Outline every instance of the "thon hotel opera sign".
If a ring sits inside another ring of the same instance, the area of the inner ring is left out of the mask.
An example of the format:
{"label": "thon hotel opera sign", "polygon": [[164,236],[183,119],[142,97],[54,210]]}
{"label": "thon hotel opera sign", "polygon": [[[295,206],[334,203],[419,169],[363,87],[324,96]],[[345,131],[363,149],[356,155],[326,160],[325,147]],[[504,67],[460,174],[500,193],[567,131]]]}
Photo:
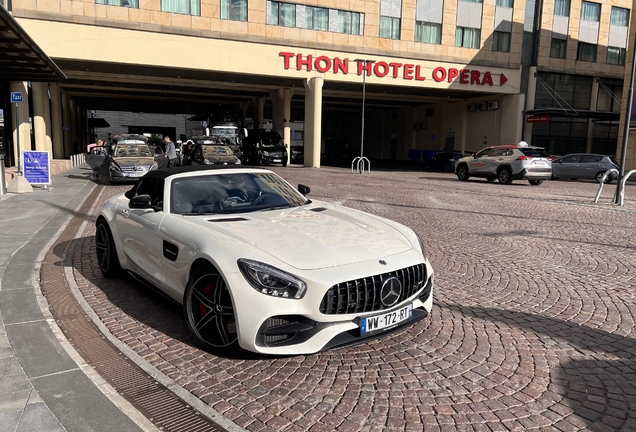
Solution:
{"label": "thon hotel opera sign", "polygon": [[417,64],[396,62],[353,60],[337,57],[305,55],[289,52],[280,52],[279,56],[283,58],[283,65],[286,70],[294,69],[301,71],[326,73],[331,71],[334,75],[341,73],[345,75],[352,73],[362,75],[364,70],[366,75],[380,78],[399,79],[407,81],[423,81],[430,79],[438,83],[447,82],[475,86],[503,86],[508,80],[506,76],[500,72],[498,77],[489,71],[482,71],[474,69],[438,66],[434,67]]}

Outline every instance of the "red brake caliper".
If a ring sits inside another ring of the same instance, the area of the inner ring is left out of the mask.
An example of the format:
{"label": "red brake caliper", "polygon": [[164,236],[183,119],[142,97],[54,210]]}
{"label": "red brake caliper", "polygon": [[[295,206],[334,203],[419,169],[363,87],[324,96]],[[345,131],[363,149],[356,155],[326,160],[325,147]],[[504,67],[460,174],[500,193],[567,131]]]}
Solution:
{"label": "red brake caliper", "polygon": [[[209,309],[201,302],[199,306],[200,310],[201,317],[205,316],[205,315]],[[204,287],[203,292],[205,294],[210,294],[212,291],[213,287],[211,283]]]}

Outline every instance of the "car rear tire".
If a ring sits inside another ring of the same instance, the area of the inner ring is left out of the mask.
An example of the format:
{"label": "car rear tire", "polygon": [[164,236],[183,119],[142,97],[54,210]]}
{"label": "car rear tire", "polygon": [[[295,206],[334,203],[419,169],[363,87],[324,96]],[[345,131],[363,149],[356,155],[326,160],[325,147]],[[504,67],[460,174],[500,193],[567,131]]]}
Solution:
{"label": "car rear tire", "polygon": [[100,219],[97,224],[95,238],[96,252],[98,265],[103,275],[108,278],[113,278],[118,276],[122,273],[122,269],[119,263],[114,241],[109,227],[107,223],[104,219]]}
{"label": "car rear tire", "polygon": [[542,184],[543,182],[543,180],[529,180],[529,183],[534,186],[537,186]]}
{"label": "car rear tire", "polygon": [[193,273],[186,286],[183,305],[185,319],[188,327],[194,336],[205,349],[213,354],[226,356],[235,354],[241,351],[238,341],[237,325],[231,295],[223,277],[213,266],[200,268]]}
{"label": "car rear tire", "polygon": [[[601,181],[605,173],[606,172],[599,172],[595,175],[595,179],[597,183],[601,183]],[[611,174],[605,182],[605,184],[607,184],[611,183],[612,179]]]}
{"label": "car rear tire", "polygon": [[468,170],[466,165],[460,165],[457,169],[457,170],[456,174],[459,180],[465,181],[469,179],[469,175]]}
{"label": "car rear tire", "polygon": [[512,173],[510,169],[511,168],[504,167],[499,170],[498,175],[498,179],[499,183],[507,185],[511,184],[513,179],[512,177]]}

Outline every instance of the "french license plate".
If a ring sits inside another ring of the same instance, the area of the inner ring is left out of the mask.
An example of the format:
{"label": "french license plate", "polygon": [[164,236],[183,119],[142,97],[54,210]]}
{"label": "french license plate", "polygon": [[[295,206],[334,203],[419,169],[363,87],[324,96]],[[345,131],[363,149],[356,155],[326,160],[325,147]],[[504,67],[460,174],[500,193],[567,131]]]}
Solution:
{"label": "french license plate", "polygon": [[362,318],[360,325],[361,333],[364,334],[381,330],[397,325],[402,322],[409,320],[412,316],[413,304],[409,304],[401,308],[383,314]]}
{"label": "french license plate", "polygon": [[142,173],[127,173],[126,176],[129,177],[138,177],[142,176]]}
{"label": "french license plate", "polygon": [[281,159],[273,159],[273,162],[276,163],[280,163],[281,161]]}
{"label": "french license plate", "polygon": [[534,165],[543,166],[547,166],[547,162],[545,161],[540,160],[538,161],[533,161]]}

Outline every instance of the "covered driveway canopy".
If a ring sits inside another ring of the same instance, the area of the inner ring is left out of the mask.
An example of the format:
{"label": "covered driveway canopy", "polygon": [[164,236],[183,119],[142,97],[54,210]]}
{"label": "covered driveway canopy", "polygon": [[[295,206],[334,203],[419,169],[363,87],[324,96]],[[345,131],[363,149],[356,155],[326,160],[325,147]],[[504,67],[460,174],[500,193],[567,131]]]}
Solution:
{"label": "covered driveway canopy", "polygon": [[0,81],[17,81],[50,82],[59,81],[66,78],[65,74],[59,68],[31,38],[4,7],[0,6]]}

